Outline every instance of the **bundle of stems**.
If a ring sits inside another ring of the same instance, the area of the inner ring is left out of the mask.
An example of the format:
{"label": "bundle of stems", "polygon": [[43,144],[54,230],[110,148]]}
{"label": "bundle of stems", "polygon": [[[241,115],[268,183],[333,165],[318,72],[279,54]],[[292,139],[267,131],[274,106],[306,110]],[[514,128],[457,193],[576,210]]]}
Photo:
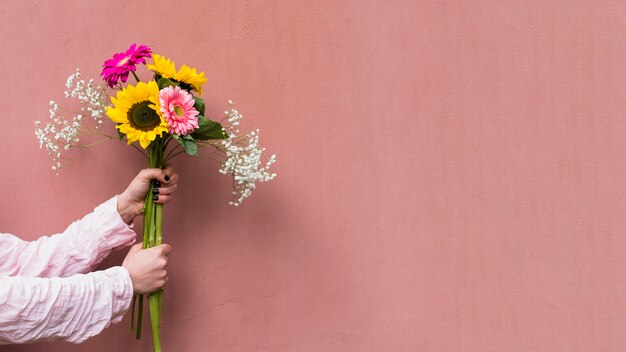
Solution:
{"label": "bundle of stems", "polygon": [[[143,244],[142,248],[151,248],[162,244],[162,227],[163,205],[155,203],[153,198],[154,182],[151,182],[144,204],[143,221]],[[160,331],[161,312],[163,299],[163,289],[147,295],[148,305],[149,304],[151,328],[154,352],[161,352]],[[164,152],[168,141],[158,138],[155,142],[150,145],[148,151],[149,168],[165,168]],[[140,340],[142,329],[143,313],[144,295],[140,294],[135,294],[132,302],[131,325],[131,332],[136,328],[136,338]],[[137,305],[137,314],[135,317],[135,308]]]}

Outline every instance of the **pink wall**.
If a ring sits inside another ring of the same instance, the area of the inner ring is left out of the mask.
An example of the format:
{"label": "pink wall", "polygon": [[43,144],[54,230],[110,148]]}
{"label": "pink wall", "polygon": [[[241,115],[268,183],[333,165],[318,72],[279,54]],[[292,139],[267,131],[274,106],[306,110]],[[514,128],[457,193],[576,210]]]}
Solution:
{"label": "pink wall", "polygon": [[[182,178],[177,199],[166,209],[166,238],[173,246],[171,279],[165,298],[163,337],[166,351],[620,351],[626,349],[626,143],[626,4],[616,1],[261,1],[155,1],[148,7],[121,1],[0,1],[0,88],[3,161],[0,230],[32,239],[59,230],[119,190],[143,164],[131,149],[117,143],[92,149],[61,177],[53,176],[45,153],[37,149],[32,120],[46,118],[48,99],[61,96],[64,79],[79,65],[88,76],[97,76],[100,61],[133,41],[146,43],[176,60],[204,69],[209,79],[204,96],[213,115],[219,115],[227,98],[235,99],[248,118],[247,125],[261,127],[265,144],[279,155],[276,182],[261,186],[247,205],[237,210],[227,206],[229,180],[217,174],[217,166],[186,157],[175,163]],[[58,343],[18,347],[0,347],[0,351],[149,351],[149,339],[136,343],[128,333],[128,319],[81,346]],[[122,252],[108,262],[120,263]]]}

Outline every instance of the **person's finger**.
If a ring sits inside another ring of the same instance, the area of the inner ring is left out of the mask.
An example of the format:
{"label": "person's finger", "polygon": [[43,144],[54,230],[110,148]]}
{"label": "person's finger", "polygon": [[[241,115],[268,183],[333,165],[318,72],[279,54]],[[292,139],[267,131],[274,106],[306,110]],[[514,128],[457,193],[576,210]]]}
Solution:
{"label": "person's finger", "polygon": [[171,184],[173,178],[176,174],[171,164],[168,164],[163,170],[165,174],[164,178],[166,179],[166,182]]}
{"label": "person's finger", "polygon": [[170,164],[169,164],[163,169],[165,173],[165,174],[171,177],[175,172],[173,166]]}
{"label": "person's finger", "polygon": [[161,169],[157,168],[153,168],[149,169],[144,169],[140,174],[143,179],[148,182],[154,179],[155,179],[161,183],[164,184],[168,183],[170,179],[168,175],[166,175],[165,171]]}
{"label": "person's finger", "polygon": [[153,195],[153,199],[155,203],[161,204],[165,204],[169,202],[170,201],[172,196],[170,195],[164,195],[158,194],[160,195]]}
{"label": "person's finger", "polygon": [[[159,261],[156,261],[153,263],[158,264],[164,266],[167,264],[167,256],[171,251],[171,246],[170,246],[166,244],[161,244],[163,245],[158,245],[150,248],[142,249],[145,251],[149,251],[154,258],[159,258]],[[160,261],[162,258],[163,262]]]}
{"label": "person's finger", "polygon": [[169,179],[166,184],[169,185],[176,184],[178,181],[179,177],[177,173],[172,173],[174,174],[169,174],[168,173]]}
{"label": "person's finger", "polygon": [[156,195],[170,195],[174,193],[178,187],[179,186],[175,184],[167,187],[163,187],[155,188],[155,191],[152,192]]}
{"label": "person's finger", "polygon": [[158,267],[158,268],[162,269],[162,273],[166,273],[165,269],[167,265],[167,257],[165,256],[161,256],[155,263]]}

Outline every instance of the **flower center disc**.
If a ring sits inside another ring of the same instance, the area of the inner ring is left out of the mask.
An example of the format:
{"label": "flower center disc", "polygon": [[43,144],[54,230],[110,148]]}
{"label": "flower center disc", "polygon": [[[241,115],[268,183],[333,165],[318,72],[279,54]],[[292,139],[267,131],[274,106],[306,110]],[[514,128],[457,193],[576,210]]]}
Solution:
{"label": "flower center disc", "polygon": [[147,101],[134,104],[129,110],[128,115],[129,121],[132,127],[139,130],[148,131],[152,130],[160,124],[160,118],[156,111],[149,106],[151,102]]}
{"label": "flower center disc", "polygon": [[117,67],[121,67],[123,66],[129,61],[130,57],[127,56],[121,60],[117,63]]}
{"label": "flower center disc", "polygon": [[173,111],[174,109],[175,114],[180,117],[181,116],[183,116],[184,112],[182,108],[178,105],[175,105]]}

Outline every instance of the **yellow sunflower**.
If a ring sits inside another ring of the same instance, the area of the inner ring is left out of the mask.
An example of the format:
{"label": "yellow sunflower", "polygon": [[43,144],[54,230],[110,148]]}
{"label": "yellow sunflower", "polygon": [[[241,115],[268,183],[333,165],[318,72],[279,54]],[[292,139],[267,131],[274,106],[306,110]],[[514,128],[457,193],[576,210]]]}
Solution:
{"label": "yellow sunflower", "polygon": [[201,95],[202,93],[202,85],[207,82],[207,77],[206,79],[204,75],[204,71],[199,74],[197,73],[195,68],[191,68],[183,64],[179,71],[176,74],[174,78],[175,81],[188,84],[189,85]]}
{"label": "yellow sunflower", "polygon": [[207,78],[205,77],[204,72],[198,73],[196,69],[183,64],[179,71],[176,71],[176,66],[172,61],[158,54],[153,54],[154,64],[148,64],[147,68],[153,71],[159,75],[181,84],[182,88],[196,91],[200,94],[202,94],[202,85],[207,82]]}
{"label": "yellow sunflower", "polygon": [[170,60],[165,58],[161,55],[153,54],[152,59],[153,57],[154,63],[152,64],[147,64],[147,68],[153,71],[161,76],[169,79],[173,79],[176,75],[176,71],[175,64]]}
{"label": "yellow sunflower", "polygon": [[140,82],[135,86],[129,85],[123,90],[118,92],[116,97],[110,97],[114,107],[107,107],[106,113],[109,118],[118,124],[116,127],[121,133],[125,134],[129,144],[138,140],[142,148],[146,148],[159,136],[168,131],[166,120],[163,118],[159,108],[159,90],[156,82],[151,81],[148,83]]}

